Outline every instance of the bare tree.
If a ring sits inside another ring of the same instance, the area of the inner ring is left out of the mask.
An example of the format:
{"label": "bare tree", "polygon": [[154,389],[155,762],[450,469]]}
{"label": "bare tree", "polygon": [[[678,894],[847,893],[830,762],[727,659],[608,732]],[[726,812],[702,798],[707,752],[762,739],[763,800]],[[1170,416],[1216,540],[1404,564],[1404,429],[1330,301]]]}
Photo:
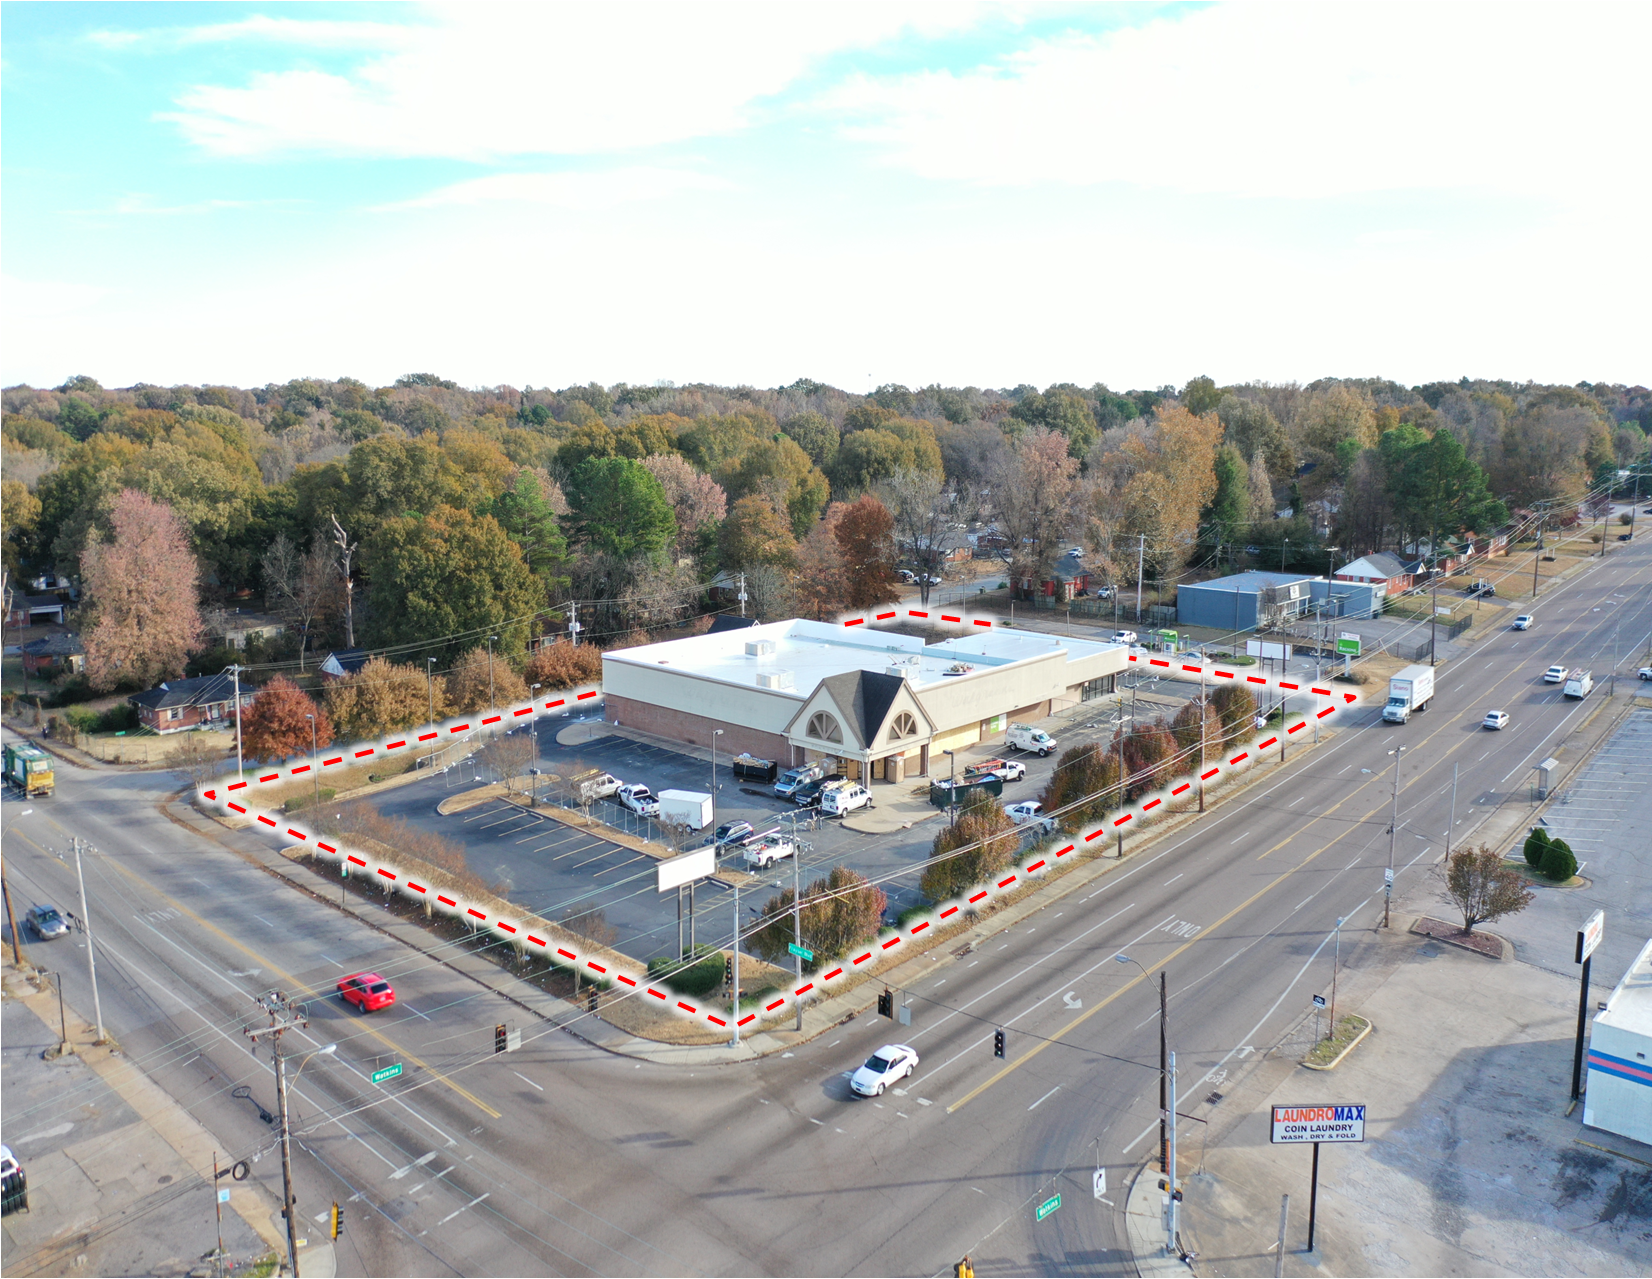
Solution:
{"label": "bare tree", "polygon": [[359,543],[349,542],[347,533],[339,522],[335,513],[331,518],[339,550],[338,567],[342,576],[346,598],[347,644],[351,649],[355,646],[353,626],[353,580],[351,574],[351,560]]}
{"label": "bare tree", "polygon": [[533,741],[525,731],[517,734],[505,734],[491,740],[479,751],[477,757],[480,762],[493,770],[507,784],[507,790],[513,789],[514,778],[524,774],[533,761]]}
{"label": "bare tree", "polygon": [[1521,911],[1533,901],[1534,895],[1517,872],[1505,866],[1501,858],[1486,845],[1473,850],[1462,850],[1452,854],[1445,869],[1445,896],[1462,914],[1465,934],[1472,933],[1475,927]]}
{"label": "bare tree", "polygon": [[1057,433],[1035,427],[1015,442],[993,480],[992,501],[1000,531],[1005,539],[1013,577],[1040,581],[1055,559],[1057,546],[1074,520],[1078,462],[1067,454],[1067,438]]}
{"label": "bare tree", "polygon": [[284,534],[278,534],[261,560],[267,594],[274,596],[277,608],[300,630],[300,671],[304,669],[305,656],[313,623],[323,611],[337,586],[332,553],[318,534],[310,552],[301,556],[292,542]]}
{"label": "bare tree", "polygon": [[918,576],[921,599],[927,608],[932,578],[941,578],[946,564],[946,541],[953,524],[960,521],[958,496],[940,476],[928,471],[902,467],[883,486],[883,502],[894,518],[893,534],[899,559],[908,563]]}

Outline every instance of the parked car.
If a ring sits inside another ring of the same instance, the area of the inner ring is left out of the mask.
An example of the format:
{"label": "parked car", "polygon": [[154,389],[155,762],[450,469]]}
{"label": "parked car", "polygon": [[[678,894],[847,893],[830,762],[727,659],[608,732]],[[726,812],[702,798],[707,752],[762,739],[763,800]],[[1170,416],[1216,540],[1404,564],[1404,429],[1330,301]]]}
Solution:
{"label": "parked car", "polygon": [[813,807],[820,804],[822,795],[827,791],[848,781],[844,774],[832,774],[827,776],[818,778],[799,787],[791,796],[794,803],[801,807]]}
{"label": "parked car", "polygon": [[917,580],[917,575],[912,571],[905,569],[896,570],[904,584],[915,584]]}
{"label": "parked car", "polygon": [[0,1214],[8,1214],[20,1210],[28,1211],[29,1207],[26,1172],[7,1146],[0,1144]]}
{"label": "parked car", "polygon": [[363,1013],[370,1013],[391,1006],[396,1002],[395,993],[390,983],[377,973],[367,972],[348,976],[338,983],[338,993],[345,1002],[356,1005]]}
{"label": "parked car", "polygon": [[1565,681],[1569,673],[1568,668],[1562,665],[1556,664],[1548,668],[1543,677],[1545,683],[1561,683]]}
{"label": "parked car", "polygon": [[70,931],[70,927],[65,917],[56,907],[48,904],[30,906],[25,916],[27,925],[37,938],[43,941],[62,937]]}
{"label": "parked car", "polygon": [[1652,680],[1652,667],[1643,667],[1638,670],[1637,674],[1639,679],[1645,681]]}
{"label": "parked car", "polygon": [[776,797],[785,798],[793,797],[798,788],[809,782],[822,777],[825,773],[824,765],[817,763],[806,766],[788,769],[775,780],[771,791]]}
{"label": "parked car", "polygon": [[856,783],[832,788],[824,793],[821,799],[820,806],[822,813],[828,816],[844,816],[853,811],[869,806],[873,800],[867,788]]}
{"label": "parked car", "polygon": [[1516,617],[1512,624],[1512,629],[1521,631],[1528,630],[1534,620],[1533,615],[1527,614],[1523,614]]}
{"label": "parked car", "polygon": [[1471,597],[1491,596],[1495,597],[1497,593],[1495,586],[1491,583],[1482,579],[1474,583],[1466,589],[1465,594]]}
{"label": "parked car", "polygon": [[1632,539],[1632,534],[1628,533],[1618,534],[1616,539],[1620,542],[1626,542]]}
{"label": "parked car", "polygon": [[1115,588],[1111,586],[1096,587],[1094,593],[1096,598],[1104,600],[1112,598],[1115,592]]}
{"label": "parked car", "polygon": [[1083,549],[1075,546],[1068,549],[1065,553],[1066,558],[1081,559],[1083,555]]}
{"label": "parked car", "polygon": [[1112,637],[1112,642],[1134,645],[1139,644],[1139,636],[1134,630],[1117,630]]}
{"label": "parked car", "polygon": [[630,784],[621,787],[616,793],[615,798],[619,804],[637,815],[648,817],[656,816],[659,811],[659,803],[645,784]]}
{"label": "parked car", "polygon": [[599,799],[612,797],[624,786],[620,780],[607,773],[601,773],[590,777],[578,777],[571,779],[571,784],[580,803],[589,804]]}
{"label": "parked car", "polygon": [[1007,806],[1004,811],[1017,826],[1034,825],[1046,832],[1054,829],[1054,820],[1044,816],[1042,805],[1039,801],[1026,801]]}
{"label": "parked car", "polygon": [[1511,717],[1505,712],[1498,710],[1494,710],[1487,713],[1482,723],[1483,729],[1500,730],[1507,726]]}
{"label": "parked car", "polygon": [[719,851],[741,846],[751,840],[755,833],[752,823],[744,820],[719,825],[712,836],[707,837],[704,844],[715,846]]}
{"label": "parked car", "polygon": [[891,1085],[911,1075],[920,1059],[918,1053],[908,1045],[886,1045],[878,1049],[851,1077],[850,1084],[851,1094],[859,1096],[879,1096]]}

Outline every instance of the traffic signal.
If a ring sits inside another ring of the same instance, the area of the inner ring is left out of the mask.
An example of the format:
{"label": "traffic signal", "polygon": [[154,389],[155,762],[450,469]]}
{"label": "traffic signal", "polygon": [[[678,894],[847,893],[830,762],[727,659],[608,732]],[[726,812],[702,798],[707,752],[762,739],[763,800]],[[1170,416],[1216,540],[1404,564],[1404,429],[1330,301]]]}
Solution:
{"label": "traffic signal", "polygon": [[1182,1190],[1178,1189],[1173,1190],[1168,1180],[1161,1178],[1158,1183],[1158,1188],[1162,1191],[1170,1191],[1172,1200],[1180,1203],[1183,1199],[1183,1194]]}
{"label": "traffic signal", "polygon": [[997,1058],[1004,1058],[1006,1054],[1005,1049],[1005,1032],[1001,1029],[994,1031],[994,1056]]}
{"label": "traffic signal", "polygon": [[494,1048],[495,1054],[507,1051],[508,1040],[507,1027],[503,1024],[498,1024],[495,1029]]}
{"label": "traffic signal", "polygon": [[587,998],[587,1011],[594,1014],[598,1011],[599,1003],[599,993],[597,989],[593,987],[589,992]]}
{"label": "traffic signal", "polygon": [[725,985],[732,985],[734,978],[734,960],[732,954],[725,957],[724,981]]}
{"label": "traffic signal", "polygon": [[956,1279],[974,1279],[974,1273],[971,1259],[967,1255],[955,1264],[953,1273]]}
{"label": "traffic signal", "polygon": [[885,988],[878,996],[877,1010],[879,1015],[893,1019],[894,1015],[894,1004],[892,990]]}
{"label": "traffic signal", "polygon": [[336,1240],[341,1233],[343,1220],[342,1211],[339,1204],[335,1201],[332,1205],[330,1219],[330,1234],[332,1239]]}

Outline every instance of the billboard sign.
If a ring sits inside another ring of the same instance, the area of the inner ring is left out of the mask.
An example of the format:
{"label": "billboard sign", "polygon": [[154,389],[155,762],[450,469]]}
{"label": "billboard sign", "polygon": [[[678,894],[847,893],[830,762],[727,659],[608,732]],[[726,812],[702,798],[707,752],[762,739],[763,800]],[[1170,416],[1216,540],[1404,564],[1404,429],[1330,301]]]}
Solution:
{"label": "billboard sign", "polygon": [[1577,933],[1577,938],[1575,962],[1580,964],[1589,958],[1603,939],[1604,923],[1604,910],[1597,910]]}
{"label": "billboard sign", "polygon": [[1348,633],[1340,633],[1336,645],[1336,651],[1339,655],[1354,656],[1361,656],[1361,638],[1358,634]]}
{"label": "billboard sign", "polygon": [[1253,640],[1246,640],[1246,652],[1248,656],[1288,661],[1292,655],[1292,646],[1288,644]]}
{"label": "billboard sign", "polygon": [[1273,1106],[1271,1140],[1274,1144],[1329,1142],[1363,1142],[1366,1105],[1337,1104],[1304,1106]]}
{"label": "billboard sign", "polygon": [[714,874],[716,869],[716,851],[714,847],[707,847],[657,862],[657,892],[664,893],[701,878]]}

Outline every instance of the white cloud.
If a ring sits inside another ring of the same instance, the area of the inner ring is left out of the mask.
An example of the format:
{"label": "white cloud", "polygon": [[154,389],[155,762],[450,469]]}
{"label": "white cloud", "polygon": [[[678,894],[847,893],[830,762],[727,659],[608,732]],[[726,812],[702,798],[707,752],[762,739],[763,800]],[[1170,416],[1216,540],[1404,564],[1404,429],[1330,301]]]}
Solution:
{"label": "white cloud", "polygon": [[379,206],[382,210],[505,203],[536,204],[581,211],[606,210],[625,204],[664,199],[691,191],[721,191],[734,189],[731,183],[716,177],[680,170],[641,166],[596,172],[532,173],[499,174],[449,185],[410,200]]}
{"label": "white cloud", "polygon": [[[208,153],[245,156],[281,152],[482,159],[527,154],[593,154],[725,133],[747,125],[757,101],[785,89],[822,55],[877,44],[911,28],[929,32],[973,22],[975,7],[913,4],[613,3],[594,4],[473,3],[430,8],[431,24],[397,28],[393,47],[345,74],[313,69],[256,72],[245,86],[196,85],[177,98],[180,110],[166,115]],[[301,22],[279,28],[284,39],[326,46],[351,43],[376,24],[342,24],[344,35],[329,34],[331,23]],[[197,30],[198,38],[256,35],[250,22]]]}
{"label": "white cloud", "polygon": [[858,76],[824,96],[825,105],[844,114],[850,136],[875,144],[887,162],[925,177],[993,184],[1126,182],[1187,193],[1317,197],[1400,189],[1489,187],[1547,197],[1596,198],[1598,176],[1641,183],[1645,110],[1639,61],[1652,35],[1652,9],[1645,5],[1313,4],[1220,4],[1110,34],[1043,41],[964,74],[940,71],[885,78]]}
{"label": "white cloud", "polygon": [[147,48],[170,49],[194,45],[247,42],[264,45],[293,45],[311,49],[370,49],[378,51],[402,46],[417,38],[417,28],[390,23],[285,19],[254,15],[237,22],[188,27],[160,27],[141,30],[100,30],[89,33],[86,39],[105,48]]}

